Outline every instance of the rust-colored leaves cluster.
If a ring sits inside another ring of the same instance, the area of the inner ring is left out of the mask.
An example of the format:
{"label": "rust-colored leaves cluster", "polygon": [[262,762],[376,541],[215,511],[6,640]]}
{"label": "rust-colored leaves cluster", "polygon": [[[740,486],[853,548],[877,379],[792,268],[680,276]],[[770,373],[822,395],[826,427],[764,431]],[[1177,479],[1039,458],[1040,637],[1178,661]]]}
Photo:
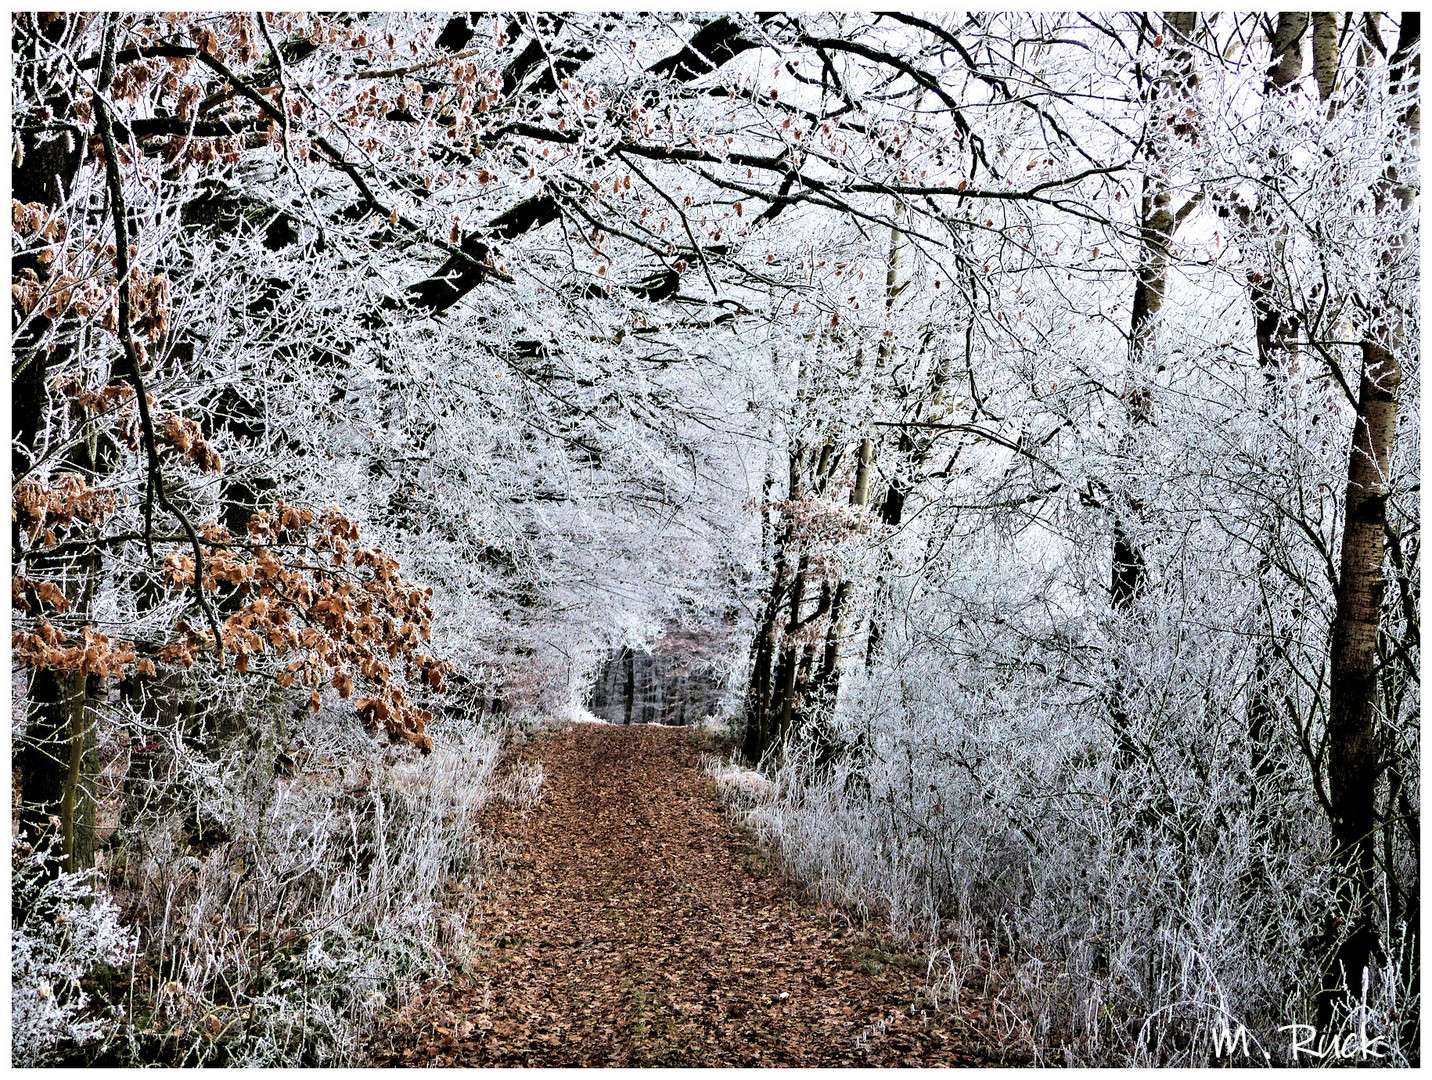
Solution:
{"label": "rust-colored leaves cluster", "polygon": [[[139,411],[134,405],[137,395],[129,382],[113,382],[97,390],[88,389],[78,377],[72,375],[56,380],[55,390],[74,401],[76,405],[101,417],[110,417],[113,425],[111,431],[116,441],[121,441],[132,450],[139,450],[142,445]],[[151,411],[155,406],[154,395],[146,394],[146,399]],[[142,355],[143,345],[135,342]]]}
{"label": "rust-colored leaves cluster", "polygon": [[67,232],[62,218],[51,216],[51,211],[39,202],[22,202],[12,198],[12,227],[16,236],[27,237],[41,236],[46,240],[62,240]]}
{"label": "rust-colored leaves cluster", "polygon": [[81,319],[98,315],[103,322],[117,324],[114,314],[117,295],[113,286],[104,286],[91,279],[69,271],[62,271],[43,281],[31,267],[22,267],[12,282],[12,302],[19,313],[27,315],[37,309],[45,318],[56,319],[69,310]]}
{"label": "rust-colored leaves cluster", "polygon": [[88,487],[83,477],[76,473],[62,473],[53,486],[28,477],[17,485],[12,495],[12,519],[33,542],[43,536],[47,544],[53,545],[60,542],[56,530],[67,530],[76,520],[93,525],[101,523],[114,513],[119,501],[114,490],[102,487]]}
{"label": "rust-colored leaves cluster", "polygon": [[171,413],[165,418],[162,428],[163,435],[179,453],[190,460],[204,473],[222,473],[222,459],[207,443],[198,424],[193,421]]}
{"label": "rust-colored leaves cluster", "polygon": [[[236,543],[223,526],[212,522],[201,531],[206,551],[200,589],[228,613],[219,626],[223,647],[240,674],[267,675],[285,688],[306,687],[308,707],[319,710],[325,685],[347,700],[361,683],[363,692],[353,706],[365,723],[428,753],[434,744],[425,731],[433,715],[413,699],[414,686],[440,693],[452,665],[422,650],[431,637],[432,591],[404,581],[396,558],[363,542],[358,525],[335,508],[320,512],[279,502],[251,518],[244,543]],[[12,639],[16,659],[27,665],[104,676],[155,673],[153,660],[137,660],[134,642],[112,641],[93,626],[80,627],[81,642],[74,642],[45,618],[31,628],[17,631]],[[50,545],[57,542],[53,529],[79,519],[96,523],[114,511],[114,492],[86,487],[82,478],[69,473],[53,488],[28,479],[15,488],[14,518],[33,539],[43,530]],[[156,648],[159,662],[189,669],[215,650],[211,631],[180,619],[171,638]],[[45,606],[62,616],[71,606],[60,583],[19,577],[12,579],[12,601],[19,611],[30,615]],[[176,592],[193,589],[196,567],[192,549],[175,547],[163,561],[164,582]],[[203,446],[188,422],[170,416],[164,431],[175,447],[205,467],[195,450]]]}
{"label": "rust-colored leaves cluster", "polygon": [[168,326],[168,315],[170,299],[169,282],[165,274],[150,274],[134,267],[130,274],[130,297],[131,323],[136,333],[152,342],[156,341],[166,333]]}
{"label": "rust-colored leaves cluster", "polygon": [[[88,390],[77,377],[71,376],[58,382],[56,386],[57,390],[73,400],[82,407],[100,415],[105,415],[128,404],[136,398],[136,392],[130,383],[112,383],[98,390]],[[150,405],[154,399],[149,395]]]}
{"label": "rust-colored leaves cluster", "polygon": [[[335,509],[315,511],[278,502],[272,510],[256,513],[247,526],[249,547],[230,546],[224,528],[211,524],[204,533],[212,545],[201,586],[206,593],[242,598],[243,604],[224,620],[220,633],[240,672],[247,672],[258,657],[289,658],[282,666],[270,662],[280,685],[309,687],[308,705],[316,711],[326,684],[348,699],[361,678],[369,692],[354,704],[364,723],[428,752],[433,746],[425,731],[432,714],[415,703],[395,680],[394,669],[400,664],[404,679],[440,692],[451,665],[422,652],[421,645],[431,639],[431,589],[420,589],[403,580],[397,560],[379,549],[362,545],[358,525]],[[209,645],[209,633],[183,626],[183,636],[167,645],[160,655],[164,662],[191,666]],[[193,556],[177,548],[165,559],[165,582],[175,590],[193,587],[195,568]],[[285,558],[279,548],[311,552],[305,559]]]}
{"label": "rust-colored leaves cluster", "polygon": [[18,631],[12,635],[13,656],[16,660],[33,667],[50,667],[66,673],[80,673],[87,676],[107,677],[124,675],[136,656],[132,642],[114,641],[91,625],[81,628],[79,641],[75,642],[47,620],[41,620],[35,630]]}
{"label": "rust-colored leaves cluster", "polygon": [[[114,244],[102,245],[94,236],[82,244],[66,243],[71,234],[65,218],[38,203],[24,203],[12,199],[12,227],[17,238],[24,238],[28,254],[45,271],[44,277],[31,266],[21,266],[12,277],[12,303],[22,315],[35,311],[52,320],[67,314],[82,319],[92,319],[110,333],[118,332],[117,275]],[[167,332],[171,288],[167,276],[131,266],[129,278],[132,327],[141,338],[153,344]],[[138,256],[138,248],[130,246],[131,257]]]}
{"label": "rust-colored leaves cluster", "polygon": [[[162,152],[166,161],[184,167],[209,165],[216,163],[231,164],[239,161],[248,143],[245,139],[237,136],[216,137],[197,139],[186,136],[174,136],[169,138],[163,146]],[[184,105],[187,97],[180,95],[181,108],[190,107]],[[192,96],[194,103],[202,96],[197,91]]]}
{"label": "rust-colored leaves cluster", "polygon": [[62,614],[69,608],[69,602],[62,588],[53,581],[34,581],[21,577],[14,577],[12,581],[12,602],[14,607],[26,613],[31,612],[34,608],[31,598],[37,603],[49,606],[58,614]]}

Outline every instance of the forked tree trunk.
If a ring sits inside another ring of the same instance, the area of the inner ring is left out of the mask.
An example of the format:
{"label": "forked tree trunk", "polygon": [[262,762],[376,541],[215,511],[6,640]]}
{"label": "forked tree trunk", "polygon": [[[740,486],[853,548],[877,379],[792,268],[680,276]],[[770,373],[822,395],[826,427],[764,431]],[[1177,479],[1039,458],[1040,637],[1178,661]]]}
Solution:
{"label": "forked tree trunk", "polygon": [[[818,762],[828,763],[838,751],[830,725],[839,693],[841,652],[856,581],[844,578],[820,583],[818,605],[809,615],[802,610],[807,597],[809,560],[803,553],[790,588],[789,618],[783,635],[788,639],[825,619],[825,638],[820,650],[812,639],[798,647],[792,644],[782,654],[776,684],[779,740],[785,741],[808,719],[817,725],[813,732]],[[857,512],[859,534],[866,532],[863,513],[870,500],[874,471],[875,439],[863,435],[856,446],[854,479],[849,503]],[[828,437],[823,443],[812,472],[810,488],[817,496],[823,493],[840,468],[848,444]],[[898,282],[904,236],[897,227],[892,227],[887,265],[886,308],[891,309],[903,288]],[[887,338],[878,347],[873,378],[879,380],[894,350]],[[864,376],[863,352],[856,353],[855,371],[857,378]]]}

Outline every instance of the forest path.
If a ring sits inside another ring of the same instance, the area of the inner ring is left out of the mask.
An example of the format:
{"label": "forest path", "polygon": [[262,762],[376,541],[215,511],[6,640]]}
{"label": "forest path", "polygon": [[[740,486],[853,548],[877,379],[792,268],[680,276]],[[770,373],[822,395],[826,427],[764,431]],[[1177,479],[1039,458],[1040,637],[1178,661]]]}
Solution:
{"label": "forest path", "polygon": [[964,1011],[920,1014],[925,965],[915,957],[890,954],[875,935],[822,914],[781,878],[747,837],[731,826],[700,763],[700,750],[689,728],[580,724],[533,740],[522,757],[540,760],[547,774],[541,802],[531,810],[503,809],[494,823],[510,861],[477,895],[468,952],[478,957],[448,983],[426,987],[372,1049],[375,1064],[484,1066],[617,1065],[981,1065],[980,1040]]}

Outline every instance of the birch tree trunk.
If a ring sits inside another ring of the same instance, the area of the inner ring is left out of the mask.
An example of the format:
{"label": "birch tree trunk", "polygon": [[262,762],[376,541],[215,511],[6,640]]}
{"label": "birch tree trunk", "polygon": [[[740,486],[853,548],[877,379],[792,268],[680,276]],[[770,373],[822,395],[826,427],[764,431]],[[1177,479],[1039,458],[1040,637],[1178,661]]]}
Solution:
{"label": "birch tree trunk", "polygon": [[[1378,904],[1377,855],[1380,828],[1377,795],[1382,769],[1378,724],[1378,638],[1387,577],[1384,571],[1388,480],[1397,431],[1398,393],[1403,381],[1402,358],[1417,346],[1405,336],[1405,314],[1390,308],[1374,312],[1360,345],[1363,364],[1348,462],[1348,472],[1335,613],[1331,631],[1328,735],[1328,795],[1339,864],[1352,886],[1349,924],[1325,983],[1319,1012],[1324,1021],[1332,1015],[1335,995],[1344,987],[1355,996],[1361,992],[1363,973],[1380,950],[1375,910]],[[1420,13],[1405,11],[1389,74],[1394,88],[1405,79],[1415,95],[1420,78]],[[1380,212],[1393,200],[1405,211],[1413,208],[1417,190],[1407,179],[1389,173],[1379,186],[1375,202]],[[1420,135],[1420,114],[1415,97],[1401,119],[1415,147]],[[1393,263],[1396,248],[1415,244],[1415,232],[1402,235],[1383,257],[1383,266]]]}
{"label": "birch tree trunk", "polygon": [[1312,16],[1313,26],[1313,71],[1319,88],[1320,100],[1327,102],[1334,89],[1339,60],[1337,18],[1334,12],[1314,12]]}

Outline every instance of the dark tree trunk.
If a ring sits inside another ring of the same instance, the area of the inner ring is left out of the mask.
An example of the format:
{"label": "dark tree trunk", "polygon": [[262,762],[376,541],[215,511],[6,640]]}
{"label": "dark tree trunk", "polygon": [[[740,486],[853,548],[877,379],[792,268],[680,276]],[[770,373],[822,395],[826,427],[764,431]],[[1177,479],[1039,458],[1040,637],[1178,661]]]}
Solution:
{"label": "dark tree trunk", "polygon": [[17,750],[23,783],[19,827],[38,847],[48,848],[61,857],[64,870],[72,872],[94,866],[95,805],[92,784],[97,769],[95,732],[85,707],[94,680],[79,674],[60,675],[48,668],[32,672],[27,692],[30,714],[25,737]]}
{"label": "dark tree trunk", "polygon": [[[794,523],[784,511],[780,524],[774,531],[771,546],[771,588],[752,642],[753,670],[748,687],[746,727],[743,750],[747,760],[757,764],[781,739],[785,724],[789,723],[787,705],[794,688],[794,658],[792,650],[782,647],[782,639],[789,626],[782,626],[781,614],[789,599],[790,609],[799,612],[803,582],[803,564],[787,585],[788,562],[794,535]],[[788,454],[787,497],[793,501],[800,496],[806,454],[804,445],[797,440]],[[800,378],[802,386],[798,400],[803,396],[806,371],[803,365]],[[790,622],[798,622],[797,614]],[[768,481],[767,490],[774,484]]]}
{"label": "dark tree trunk", "polygon": [[[1129,434],[1124,447],[1131,458],[1137,430],[1148,424],[1152,416],[1152,387],[1144,380],[1157,346],[1158,318],[1164,302],[1172,239],[1180,217],[1172,208],[1172,189],[1158,174],[1159,146],[1155,140],[1145,154],[1151,167],[1144,179],[1139,221],[1141,244],[1130,321],[1131,384],[1126,393],[1125,406]],[[1112,529],[1111,597],[1114,610],[1134,617],[1147,580],[1147,564],[1137,526],[1143,511],[1142,500],[1129,492],[1116,493]],[[1162,113],[1174,102],[1187,98],[1197,83],[1192,64],[1191,41],[1197,21],[1196,12],[1168,12],[1163,17],[1169,60],[1163,71],[1148,83],[1147,98],[1151,125],[1161,129]],[[1126,675],[1117,673],[1109,692],[1108,703],[1112,728],[1116,734],[1116,760],[1122,769],[1132,764],[1136,751],[1128,702]]]}
{"label": "dark tree trunk", "polygon": [[[1254,681],[1250,691],[1247,714],[1251,764],[1255,781],[1251,796],[1256,802],[1275,772],[1271,743],[1277,715],[1278,685],[1285,679],[1283,633],[1273,604],[1266,609],[1267,626],[1258,630]],[[1258,362],[1264,377],[1264,389],[1271,407],[1281,404],[1282,382],[1297,357],[1298,323],[1278,290],[1275,265],[1264,265],[1248,274],[1248,286],[1254,322]],[[1274,35],[1272,57],[1265,81],[1265,98],[1272,99],[1289,89],[1303,75],[1302,43],[1308,24],[1308,13],[1280,12]],[[1282,521],[1274,508],[1257,568],[1263,596],[1276,595],[1276,586],[1272,579],[1273,555],[1282,542]],[[1266,203],[1262,198],[1251,213],[1255,228],[1268,228]],[[1281,235],[1274,243],[1272,263],[1279,263],[1283,247]],[[1276,177],[1266,176],[1263,183],[1276,186]],[[1275,824],[1259,810],[1263,824]]]}
{"label": "dark tree trunk", "polygon": [[754,763],[760,761],[769,745],[770,737],[770,704],[773,688],[775,649],[780,593],[774,589],[756,628],[753,644],[754,661],[747,697],[747,719],[743,750],[746,759]]}
{"label": "dark tree trunk", "polygon": [[[98,689],[93,678],[43,669],[32,671],[28,686],[26,734],[17,749],[22,787],[20,826],[39,844],[54,847],[68,870],[88,869],[94,863],[94,805],[92,783],[96,768],[95,734],[86,701]],[[68,334],[61,334],[52,351],[43,343],[54,324],[39,316],[18,333],[12,347],[12,484],[29,470],[53,405],[47,386],[47,372],[72,356],[74,345]],[[18,136],[24,159],[12,171],[12,197],[20,202],[38,202],[51,211],[62,211],[79,166],[82,147],[77,139],[21,129]],[[19,530],[12,525],[12,563],[17,574],[44,572],[62,579],[72,617],[83,621],[88,614],[99,560],[95,553],[60,560],[31,558],[22,565]],[[39,39],[60,43],[71,29],[69,17],[60,13],[41,22],[26,12],[12,20],[12,64],[21,68],[39,58]],[[94,474],[91,447],[81,442],[67,463],[90,480]],[[12,261],[12,276],[28,268],[43,281],[49,276],[47,266],[23,254]],[[53,73],[29,72],[42,85]],[[12,310],[13,328],[20,331],[20,312]]]}
{"label": "dark tree trunk", "polygon": [[625,674],[624,691],[624,725],[630,725],[632,721],[635,687],[635,658],[633,650],[629,648],[624,651]]}
{"label": "dark tree trunk", "polygon": [[1330,974],[1329,990],[1335,993],[1344,981],[1354,994],[1360,990],[1361,975],[1377,948],[1377,932],[1372,908],[1376,895],[1378,823],[1376,800],[1381,758],[1376,731],[1378,636],[1386,579],[1383,573],[1387,468],[1395,436],[1401,371],[1391,351],[1371,342],[1363,342],[1364,362],[1349,469],[1336,613],[1331,632],[1331,667],[1328,733],[1328,793],[1339,863],[1353,886],[1351,925]]}

